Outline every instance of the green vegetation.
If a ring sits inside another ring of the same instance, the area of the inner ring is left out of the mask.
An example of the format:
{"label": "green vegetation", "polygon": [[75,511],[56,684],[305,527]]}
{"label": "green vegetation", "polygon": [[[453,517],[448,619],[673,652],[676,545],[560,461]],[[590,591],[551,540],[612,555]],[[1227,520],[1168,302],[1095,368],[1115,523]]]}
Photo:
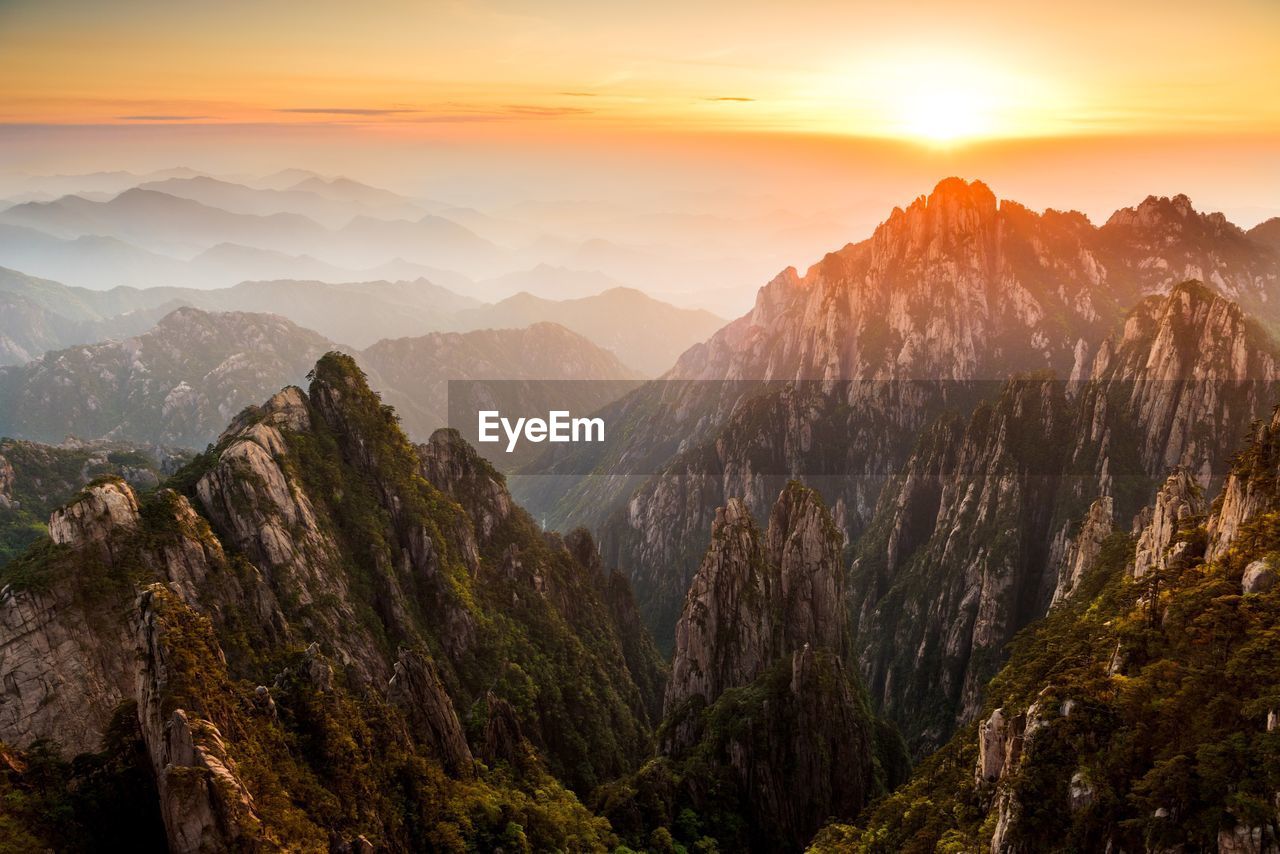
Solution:
{"label": "green vegetation", "polygon": [[[1020,850],[1093,851],[1113,845],[1129,850],[1182,844],[1202,850],[1215,848],[1220,830],[1262,827],[1273,839],[1278,834],[1273,799],[1280,790],[1280,731],[1266,732],[1267,712],[1280,707],[1280,591],[1241,596],[1240,579],[1248,562],[1280,554],[1280,514],[1268,513],[1247,524],[1223,559],[1203,563],[1203,530],[1188,530],[1181,537],[1191,543],[1190,559],[1135,582],[1125,572],[1133,554],[1133,541],[1119,533],[1105,543],[1101,560],[1070,600],[1016,638],[1007,664],[989,686],[986,714],[999,705],[1007,717],[1024,713],[1034,704],[1039,726],[1025,744],[1023,759],[999,785],[1020,806],[1006,841]],[[919,768],[909,784],[873,806],[856,827],[828,827],[814,849],[886,852],[967,851],[986,846],[994,830],[993,793],[974,788],[977,734],[971,725]],[[1091,788],[1087,803],[1072,810],[1068,784],[1076,774]]]}
{"label": "green vegetation", "polygon": [[126,469],[153,484],[160,480],[160,466],[150,453],[126,444],[106,443],[75,448],[44,445],[32,442],[4,439],[0,443],[0,455],[15,471],[12,492],[7,503],[0,500],[0,569],[46,535],[49,513],[69,500],[85,485],[99,477],[124,474]]}
{"label": "green vegetation", "polygon": [[138,727],[135,704],[129,702],[119,707],[105,733],[100,752],[82,755],[69,762],[62,759],[50,742],[37,742],[24,751],[11,751],[0,743],[0,851],[17,852],[42,850],[101,852],[112,851],[114,840],[129,840],[129,850],[141,853],[167,851],[154,781]]}

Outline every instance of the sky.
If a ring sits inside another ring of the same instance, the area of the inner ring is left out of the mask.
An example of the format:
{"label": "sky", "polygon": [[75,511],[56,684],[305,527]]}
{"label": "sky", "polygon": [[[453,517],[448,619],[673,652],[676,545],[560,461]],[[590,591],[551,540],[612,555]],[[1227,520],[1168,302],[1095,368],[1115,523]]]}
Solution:
{"label": "sky", "polygon": [[1077,207],[1095,215],[1151,192],[1190,192],[1248,224],[1280,210],[1280,3],[1268,0],[1098,2],[849,2],[481,0],[335,2],[122,0],[0,0],[0,150],[11,171],[36,172],[189,165],[226,170],[306,165],[475,203],[530,196],[640,197],[651,195],[767,196],[820,207],[851,199],[904,202],[952,170],[988,180],[999,193],[1034,204]]}

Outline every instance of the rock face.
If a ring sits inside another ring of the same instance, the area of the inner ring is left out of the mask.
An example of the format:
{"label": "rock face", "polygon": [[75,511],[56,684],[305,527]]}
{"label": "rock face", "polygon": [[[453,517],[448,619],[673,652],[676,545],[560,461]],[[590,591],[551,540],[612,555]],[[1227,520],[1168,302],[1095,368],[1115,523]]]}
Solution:
{"label": "rock face", "polygon": [[0,592],[0,671],[4,674],[0,692],[0,740],[13,745],[26,745],[39,738],[53,739],[67,756],[94,751],[115,707],[132,694],[132,644],[125,627],[118,624],[105,632],[89,622],[91,618],[73,606],[74,593],[70,590],[53,592],[17,591],[7,588]]}
{"label": "rock face", "polygon": [[[874,725],[860,688],[841,660],[844,645],[842,539],[816,493],[793,482],[779,496],[763,537],[740,501],[732,501],[717,514],[712,541],[688,595],[677,631],[677,648],[667,695],[664,751],[676,759],[695,754],[715,756],[734,781],[749,822],[758,829],[753,845],[790,849],[803,845],[830,815],[854,816],[873,793]],[[727,734],[714,722],[726,716],[735,722]],[[701,779],[689,783],[695,792],[709,784]]]}
{"label": "rock face", "polygon": [[1246,566],[1242,580],[1242,594],[1246,595],[1264,593],[1272,589],[1276,582],[1276,571],[1266,560],[1256,560]]}
{"label": "rock face", "polygon": [[139,721],[156,776],[161,812],[171,850],[187,852],[233,850],[254,846],[261,823],[256,811],[253,797],[239,776],[221,732],[213,722],[172,706],[169,696],[175,689],[172,657],[186,653],[174,648],[175,641],[169,634],[179,630],[166,618],[165,609],[178,606],[170,601],[173,595],[161,585],[155,585],[143,591],[137,603],[136,636],[138,655],[136,690]]}
{"label": "rock face", "polygon": [[16,476],[12,466],[4,456],[0,454],[0,508],[8,508],[12,506],[14,499],[14,489]]}
{"label": "rock face", "polygon": [[1157,494],[1154,505],[1139,517],[1141,528],[1136,549],[1133,572],[1134,578],[1141,578],[1151,571],[1161,571],[1179,556],[1176,549],[1179,532],[1188,521],[1201,517],[1206,512],[1202,491],[1187,472],[1179,470],[1169,476]]}
{"label": "rock face", "polygon": [[844,571],[841,562],[841,538],[816,493],[792,483],[778,498],[763,539],[742,502],[733,500],[717,514],[710,546],[689,593],[677,629],[676,651],[664,706],[668,715],[695,695],[707,704],[714,703],[725,690],[750,683],[778,659],[806,646],[842,653],[844,646],[845,620],[843,616]]}
{"label": "rock face", "polygon": [[1139,528],[1145,530],[1134,567],[1138,575],[1168,560],[1179,529],[1204,513],[1203,491],[1221,479],[1238,437],[1265,409],[1276,377],[1274,346],[1247,324],[1238,307],[1192,282],[1175,287],[1167,297],[1152,297],[1132,312],[1121,334],[1102,345],[1086,382],[1067,384],[1031,378],[1010,380],[993,404],[981,404],[967,422],[944,418],[926,433],[899,477],[889,480],[867,533],[857,542],[850,585],[857,623],[855,643],[872,699],[899,725],[917,753],[937,748],[956,725],[971,722],[982,705],[982,687],[1000,666],[1000,651],[1020,628],[1064,600],[1098,556],[1117,519],[1133,517],[1151,484],[1166,475],[1169,464],[1181,466]]}
{"label": "rock face", "polygon": [[1151,297],[1138,304],[1127,316],[1122,333],[1104,341],[1095,357],[1089,385],[1083,390],[1081,440],[1074,454],[1078,464],[1101,450],[1104,458],[1114,457],[1104,479],[1122,476],[1126,471],[1122,454],[1136,453],[1137,464],[1127,470],[1159,477],[1176,467],[1185,468],[1204,488],[1216,487],[1228,469],[1227,459],[1253,420],[1267,414],[1280,373],[1276,345],[1256,327],[1240,306],[1201,283],[1189,281],[1175,285],[1166,297]]}
{"label": "rock face", "polygon": [[685,609],[676,628],[676,651],[664,706],[667,714],[695,695],[707,703],[714,702],[725,689],[746,684],[759,675],[773,658],[775,628],[767,611],[750,607],[752,603],[770,602],[775,594],[769,574],[758,571],[764,564],[761,537],[742,502],[732,501],[716,517],[710,546],[687,597]]}
{"label": "rock face", "polygon": [[491,692],[486,696],[487,716],[483,749],[484,760],[492,765],[503,762],[516,766],[523,761],[526,755],[527,743],[515,711],[509,703]]}
{"label": "rock face", "polygon": [[1093,501],[1079,532],[1069,548],[1053,596],[1052,604],[1056,605],[1071,594],[1081,580],[1095,565],[1101,551],[1103,543],[1112,532],[1114,524],[1114,499],[1110,496],[1103,496]]}
{"label": "rock face", "polygon": [[1063,480],[1059,473],[1071,419],[1062,384],[1049,380],[1011,381],[993,404],[980,406],[966,424],[955,418],[943,420],[925,436],[905,472],[886,487],[872,527],[856,546],[850,582],[858,659],[874,703],[899,725],[914,750],[922,753],[941,743],[956,723],[971,721],[981,707],[981,689],[997,668],[999,652],[1023,625],[1047,608],[1059,579],[1052,549]]}
{"label": "rock face", "polygon": [[1258,424],[1247,448],[1241,455],[1223,487],[1220,499],[1220,506],[1207,522],[1208,535],[1207,560],[1223,556],[1245,523],[1276,506],[1274,487],[1275,478],[1280,477],[1280,410],[1276,410],[1268,422]]}
{"label": "rock face", "polygon": [[[1273,778],[1276,670],[1257,657],[1272,641],[1277,592],[1273,578],[1278,472],[1274,420],[1258,424],[1248,445],[1233,458],[1224,496],[1207,506],[1193,473],[1180,468],[1166,479],[1135,526],[1134,538],[1109,537],[1095,567],[1099,584],[1077,590],[1011,644],[1008,663],[989,684],[988,712],[980,724],[962,729],[912,781],[861,818],[854,840],[871,840],[886,850],[989,850],[994,854],[1061,849],[1097,851],[1182,850],[1275,851],[1279,803]],[[962,762],[973,769],[973,787],[958,785],[950,769]],[[1188,772],[1215,783],[1194,790],[1182,788]],[[1239,744],[1238,756],[1219,765],[1221,744]],[[1253,793],[1255,809],[1240,809],[1236,792]]]}
{"label": "rock face", "polygon": [[[768,514],[770,498],[787,478],[800,477],[822,492],[851,541],[870,523],[885,472],[899,473],[911,450],[912,438],[946,408],[970,409],[981,390],[966,400],[956,382],[1006,379],[1015,371],[1053,370],[1058,377],[1098,381],[1109,375],[1093,359],[1109,334],[1145,296],[1170,294],[1190,278],[1270,319],[1278,303],[1266,299],[1279,274],[1275,253],[1216,216],[1198,214],[1185,199],[1150,199],[1096,229],[1083,215],[1050,210],[1039,215],[1011,201],[998,201],[985,185],[950,178],[880,224],[871,238],[831,253],[804,273],[789,268],[761,289],[754,309],[684,355],[663,382],[645,387],[608,410],[616,441],[571,460],[551,459],[541,471],[616,475],[620,459],[650,479],[636,492],[630,479],[587,478],[565,490],[562,482],[541,478],[523,494],[555,524],[601,526],[602,551],[634,582],[640,606],[661,644],[670,636],[717,508],[740,496],[758,519]],[[1263,361],[1232,361],[1244,320],[1241,312],[1188,295],[1161,317],[1126,327],[1126,351],[1152,350],[1146,334],[1184,321],[1203,330],[1189,350],[1164,350],[1147,371],[1152,381],[1109,397],[1116,408],[1145,407],[1147,432],[1137,453],[1148,476],[1163,477],[1171,465],[1188,465],[1198,477],[1219,435],[1236,437],[1260,410],[1234,406],[1222,410],[1230,424],[1197,418],[1197,407],[1220,408],[1212,381],[1243,368],[1260,381]],[[1178,394],[1160,388],[1187,355],[1214,369],[1202,375],[1181,371],[1176,378],[1199,380]],[[1075,524],[1098,494],[1121,494],[1106,489],[1082,495],[1065,524]],[[772,391],[767,405],[753,399],[786,383],[802,392]],[[1216,423],[1209,438],[1188,431],[1196,424]],[[872,464],[849,451],[867,447]],[[1091,470],[1093,461],[1079,458],[1072,465]],[[1123,426],[1127,413],[1116,413],[1110,423]],[[1104,362],[1117,362],[1115,341]],[[1096,455],[1099,436],[1082,453]],[[817,387],[812,396],[800,389],[810,381]],[[909,392],[902,383],[925,381]],[[868,416],[878,423],[863,433]],[[859,417],[841,417],[842,406]]]}
{"label": "rock face", "polygon": [[451,699],[445,690],[433,661],[420,653],[402,649],[394,666],[394,673],[388,686],[387,698],[403,710],[419,741],[432,747],[451,774],[466,777],[471,775],[471,753]]}
{"label": "rock face", "polygon": [[456,430],[444,429],[435,432],[427,444],[418,446],[418,452],[422,462],[422,473],[426,479],[467,507],[475,524],[475,535],[481,544],[487,544],[499,529],[513,514],[514,504],[501,476],[470,447]]}
{"label": "rock face", "polygon": [[103,548],[110,557],[110,540],[117,530],[131,531],[137,528],[140,519],[138,501],[132,489],[120,479],[90,485],[76,500],[53,513],[49,521],[50,538],[56,543],[80,550],[91,545]]}

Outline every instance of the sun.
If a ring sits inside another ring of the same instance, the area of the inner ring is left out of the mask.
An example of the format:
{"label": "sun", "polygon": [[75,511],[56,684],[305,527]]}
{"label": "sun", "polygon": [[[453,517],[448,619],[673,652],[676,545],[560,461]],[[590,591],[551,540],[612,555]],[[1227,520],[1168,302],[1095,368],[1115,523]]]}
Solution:
{"label": "sun", "polygon": [[939,84],[921,86],[914,91],[902,92],[898,105],[900,132],[905,136],[932,144],[950,144],[989,135],[995,131],[988,106],[979,94],[959,86]]}

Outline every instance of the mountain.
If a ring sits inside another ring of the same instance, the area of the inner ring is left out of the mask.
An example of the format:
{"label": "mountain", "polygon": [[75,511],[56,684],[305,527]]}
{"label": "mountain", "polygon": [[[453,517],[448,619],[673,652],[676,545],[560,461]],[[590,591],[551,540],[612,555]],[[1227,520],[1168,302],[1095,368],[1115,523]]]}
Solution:
{"label": "mountain", "polygon": [[582,335],[615,354],[624,364],[651,376],[666,370],[685,349],[719,327],[723,321],[706,311],[675,308],[631,288],[615,288],[593,296],[555,301],[521,293],[494,304],[463,313],[456,319],[460,329],[519,327],[545,321],[558,323]]}
{"label": "mountain", "polygon": [[1248,237],[1254,241],[1270,247],[1280,252],[1280,217],[1273,217],[1255,226],[1247,232]]}
{"label": "mountain", "polygon": [[243,311],[276,313],[351,346],[364,347],[384,337],[412,335],[453,325],[459,312],[476,307],[480,303],[423,279],[334,283],[315,281],[282,280],[242,282],[233,287],[210,290],[164,287],[142,289],[119,287],[104,292],[66,286],[0,268],[0,292],[12,295],[15,306],[19,300],[36,303],[43,311],[19,325],[15,320],[4,328],[12,343],[10,350],[27,354],[25,361],[70,344],[93,342],[115,335],[133,335],[144,331],[177,306],[191,306],[211,311]]}
{"label": "mountain", "polygon": [[51,537],[1,571],[0,644],[9,674],[0,704],[6,832],[36,846],[76,847],[86,840],[159,850],[438,848],[608,851],[618,843],[607,822],[589,813],[580,800],[601,781],[632,771],[651,748],[649,713],[662,669],[650,645],[621,628],[635,623],[622,585],[599,569],[589,537],[545,534],[510,499],[499,476],[453,433],[441,432],[424,446],[411,446],[349,357],[328,353],[315,366],[309,392],[290,387],[236,418],[217,446],[155,493],[140,496],[120,480],[99,480],[50,518]]}
{"label": "mountain", "polygon": [[54,509],[70,500],[82,488],[94,480],[106,476],[120,476],[136,489],[155,488],[160,479],[173,473],[191,457],[189,453],[156,446],[143,446],[120,442],[68,443],[57,446],[0,438],[0,566],[25,551],[29,545],[47,533],[46,522]]}
{"label": "mountain", "polygon": [[354,347],[365,347],[382,338],[411,335],[451,325],[459,314],[476,306],[476,301],[420,279],[415,281],[385,281],[333,284],[315,281],[288,280],[244,282],[233,287],[211,291],[195,291],[184,289],[150,289],[140,292],[139,297],[171,300],[215,311],[247,311],[279,314],[335,340]]}
{"label": "mountain", "polygon": [[474,293],[486,300],[501,300],[524,293],[543,299],[559,301],[590,297],[619,287],[619,282],[598,271],[574,269],[547,264],[539,264],[529,269],[510,273],[476,283]]}
{"label": "mountain", "polygon": [[0,366],[21,364],[36,359],[46,352],[121,334],[134,334],[152,326],[172,305],[108,315],[99,309],[95,295],[90,292],[81,292],[54,282],[34,278],[0,267],[0,359]]}
{"label": "mountain", "polygon": [[[358,359],[385,400],[396,409],[409,436],[426,438],[440,427],[450,424],[450,410],[472,413],[497,404],[504,414],[544,415],[554,409],[564,409],[581,416],[595,411],[636,385],[641,377],[608,353],[581,336],[553,323],[537,323],[521,329],[481,330],[465,333],[433,333],[422,337],[382,340],[360,353]],[[515,458],[496,450],[490,454],[509,466]],[[473,441],[475,431],[468,423],[461,432]],[[466,385],[449,383],[464,380]]]}
{"label": "mountain", "polygon": [[338,228],[357,215],[379,215],[389,219],[423,215],[423,211],[396,197],[381,198],[372,203],[364,199],[346,197],[334,192],[331,185],[316,178],[307,179],[289,189],[261,189],[205,176],[195,176],[188,178],[172,178],[140,184],[137,189],[150,190],[196,201],[206,205],[237,213],[263,216],[278,213],[293,213],[305,216],[331,228]]}
{"label": "mountain", "polygon": [[306,216],[288,212],[264,214],[236,213],[193,200],[149,189],[132,188],[106,201],[94,201],[77,196],[65,196],[50,202],[28,202],[0,211],[0,224],[37,230],[51,237],[67,240],[83,237],[110,238],[150,252],[184,260],[219,244],[231,244],[293,256],[305,256],[340,268],[357,269],[376,267],[395,260],[454,270],[472,275],[493,276],[510,268],[502,249],[458,224],[433,214],[418,215],[413,219],[385,219],[361,213],[342,218],[342,224],[331,229]]}
{"label": "mountain", "polygon": [[1087,381],[1075,388],[1047,379],[1012,379],[994,402],[980,405],[969,418],[946,417],[926,433],[902,472],[884,487],[874,519],[856,545],[851,584],[859,661],[876,705],[900,727],[918,756],[939,747],[956,727],[968,724],[983,707],[983,690],[1002,660],[1002,651],[1017,632],[1075,589],[1083,572],[1080,566],[1099,545],[1080,542],[1077,531],[1094,528],[1097,541],[1137,514],[1169,469],[1191,472],[1196,488],[1210,493],[1219,488],[1239,439],[1274,405],[1280,372],[1280,347],[1249,321],[1238,306],[1197,284],[1182,284],[1166,297],[1150,297],[1133,310],[1120,333],[1101,346]]}
{"label": "mountain", "polygon": [[[1276,323],[1278,256],[1217,216],[1197,214],[1184,199],[1149,199],[1098,228],[1079,213],[1033,212],[1011,201],[998,201],[986,185],[949,178],[880,225],[869,239],[829,254],[803,276],[789,268],[760,290],[754,309],[685,353],[663,378],[612,404],[603,415],[614,428],[604,446],[548,454],[522,471],[536,476],[518,485],[518,497],[554,525],[583,524],[598,529],[605,558],[631,577],[641,608],[660,645],[666,647],[716,508],[740,496],[759,519],[768,513],[768,498],[789,478],[800,477],[821,491],[851,543],[868,528],[889,475],[903,471],[920,433],[950,409],[967,414],[1017,371],[1050,370],[1063,380],[1087,378],[1096,354],[1132,307],[1149,294],[1169,293],[1187,271],[1206,273],[1206,286],[1247,306],[1265,328]],[[1170,238],[1157,238],[1163,222]]]}
{"label": "mountain", "polygon": [[366,266],[380,264],[392,258],[458,271],[474,277],[486,277],[505,272],[509,266],[503,249],[461,225],[439,216],[428,214],[416,219],[387,220],[364,215],[356,216],[326,239],[325,245],[316,247],[315,252],[348,266]]}
{"label": "mountain", "polygon": [[62,346],[73,336],[72,327],[65,319],[44,310],[29,299],[13,293],[0,293],[0,366],[26,362],[46,351]]}
{"label": "mountain", "polygon": [[74,238],[89,235],[114,238],[156,252],[190,255],[218,243],[234,243],[263,248],[302,252],[325,241],[328,232],[314,221],[296,214],[279,213],[263,216],[232,213],[194,201],[154,191],[134,188],[123,192],[106,202],[96,202],[70,195],[48,203],[31,202],[14,206],[0,213],[0,222],[37,229],[55,237]]}
{"label": "mountain", "polygon": [[115,238],[90,235],[68,238],[59,238],[30,227],[0,224],[0,261],[4,266],[76,286],[100,289],[124,284],[137,285],[160,285],[181,282],[204,284],[204,279],[193,272],[189,264],[173,257],[147,251]]}
{"label": "mountain", "polygon": [[[152,329],[136,337],[51,352],[26,365],[0,368],[0,434],[56,442],[71,434],[87,439],[113,439],[201,448],[215,439],[226,419],[270,388],[302,378],[317,354],[333,346],[327,338],[271,313],[212,312],[186,307],[167,313]],[[641,378],[600,347],[558,325],[543,322],[527,328],[448,333],[379,341],[357,356],[369,369],[374,386],[403,411],[405,429],[423,440],[449,422],[450,381],[459,412],[474,398],[498,407],[508,415],[544,416],[553,409],[566,409],[578,416],[590,414],[633,388]],[[428,311],[436,297],[427,283],[375,283],[359,286],[325,288],[315,283],[270,283],[262,290],[247,284],[254,299],[235,299],[267,309],[292,302],[310,312],[362,322],[381,304],[372,294],[403,301],[403,309],[387,302],[385,325],[395,328]],[[507,467],[528,457],[497,453]]]}
{"label": "mountain", "polygon": [[958,731],[940,752],[919,767],[910,782],[853,824],[831,826],[818,836],[813,851],[933,850],[944,843],[959,850],[1167,850],[1270,851],[1280,842],[1276,819],[1280,761],[1280,673],[1274,653],[1280,621],[1280,588],[1275,585],[1277,458],[1280,418],[1256,424],[1248,444],[1232,466],[1220,499],[1211,503],[1193,479],[1180,470],[1167,479],[1135,526],[1100,533],[1072,591],[1013,643],[1008,661],[991,682],[980,719]]}
{"label": "mountain", "polygon": [[171,178],[191,178],[202,174],[188,167],[173,167],[140,174],[123,170],[105,171],[83,174],[64,174],[29,176],[18,180],[18,187],[30,193],[40,193],[55,198],[67,195],[83,195],[102,194],[113,196],[144,182],[165,180]]}
{"label": "mountain", "polygon": [[382,210],[408,210],[412,208],[411,202],[401,195],[342,176],[327,178],[307,172],[297,183],[289,185],[287,189],[293,192],[308,192],[337,201]]}
{"label": "mountain", "polygon": [[759,531],[745,505],[735,500],[717,512],[710,543],[686,599],[677,630],[677,645],[664,703],[665,719],[659,731],[661,757],[630,779],[610,786],[603,799],[614,827],[643,846],[644,832],[655,826],[668,828],[680,842],[694,849],[702,832],[730,850],[799,851],[831,816],[856,816],[871,798],[898,784],[907,763],[895,733],[872,715],[855,672],[845,665],[847,615],[843,613],[843,539],[816,493],[792,482],[777,499],[766,532]]}
{"label": "mountain", "polygon": [[315,359],[330,346],[324,338],[276,316],[239,313],[212,314],[184,307],[169,314],[152,330],[134,338],[55,352],[25,366],[0,369],[0,435],[58,440],[71,434],[89,438],[127,438],[132,441],[199,448],[214,440],[222,423],[248,404],[288,382],[301,379]]}
{"label": "mountain", "polygon": [[0,264],[75,286],[101,290],[120,286],[143,287],[185,286],[198,289],[223,288],[245,281],[285,279],[314,280],[337,283],[365,280],[427,278],[450,289],[467,290],[474,286],[470,279],[458,273],[396,259],[364,269],[347,268],[302,255],[230,243],[218,243],[185,260],[142,249],[114,238],[91,235],[62,239],[28,227],[0,224]]}

